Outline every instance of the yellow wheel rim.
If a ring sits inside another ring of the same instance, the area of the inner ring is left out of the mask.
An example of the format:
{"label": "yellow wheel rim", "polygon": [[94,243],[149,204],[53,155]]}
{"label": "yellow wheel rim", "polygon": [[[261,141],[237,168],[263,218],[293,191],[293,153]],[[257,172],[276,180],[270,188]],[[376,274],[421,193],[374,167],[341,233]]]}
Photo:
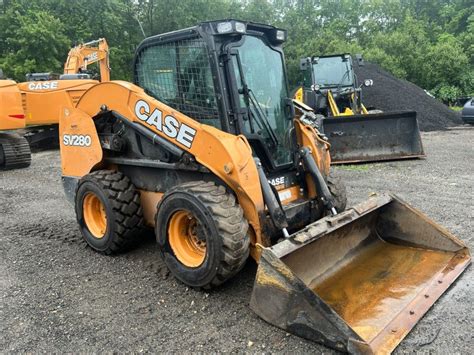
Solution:
{"label": "yellow wheel rim", "polygon": [[92,235],[96,238],[100,239],[104,237],[106,232],[107,224],[107,218],[105,208],[102,202],[98,196],[93,193],[89,192],[84,198],[83,203],[83,215],[85,223],[88,229]]}
{"label": "yellow wheel rim", "polygon": [[188,267],[198,267],[203,263],[206,255],[206,244],[205,240],[200,240],[197,234],[197,229],[198,223],[195,217],[189,212],[181,210],[174,213],[169,221],[168,230],[168,237],[170,245],[177,259],[183,264]]}

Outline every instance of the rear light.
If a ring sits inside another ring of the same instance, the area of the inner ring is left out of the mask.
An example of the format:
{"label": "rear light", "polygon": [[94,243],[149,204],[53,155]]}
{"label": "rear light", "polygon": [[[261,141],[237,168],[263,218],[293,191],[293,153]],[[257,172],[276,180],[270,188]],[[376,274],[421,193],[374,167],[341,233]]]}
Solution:
{"label": "rear light", "polygon": [[9,115],[9,117],[20,119],[24,119],[25,117],[25,115],[23,114],[12,114],[14,115]]}

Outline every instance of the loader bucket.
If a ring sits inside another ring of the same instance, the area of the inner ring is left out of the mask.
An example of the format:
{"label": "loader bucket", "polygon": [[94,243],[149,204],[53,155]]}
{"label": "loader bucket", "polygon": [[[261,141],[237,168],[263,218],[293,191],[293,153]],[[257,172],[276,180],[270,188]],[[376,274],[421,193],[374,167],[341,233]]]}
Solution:
{"label": "loader bucket", "polygon": [[331,155],[333,164],[366,162],[425,157],[415,111],[406,111],[404,112],[396,112],[334,117],[323,119],[323,131],[331,144]]}
{"label": "loader bucket", "polygon": [[270,248],[263,248],[250,303],[251,308],[266,321],[291,333],[342,351],[353,353],[390,353],[470,263],[470,254],[466,246],[454,236],[421,213],[394,196],[380,195],[337,215],[323,218]]}

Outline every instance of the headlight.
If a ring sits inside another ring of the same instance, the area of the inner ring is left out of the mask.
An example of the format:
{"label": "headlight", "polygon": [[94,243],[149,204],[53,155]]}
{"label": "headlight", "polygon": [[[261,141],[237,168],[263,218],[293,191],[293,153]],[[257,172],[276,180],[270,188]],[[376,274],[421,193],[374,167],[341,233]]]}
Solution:
{"label": "headlight", "polygon": [[245,33],[246,31],[246,27],[245,23],[239,22],[235,22],[235,31],[241,33]]}
{"label": "headlight", "polygon": [[220,33],[225,33],[232,32],[232,23],[230,22],[222,22],[217,24],[217,32]]}
{"label": "headlight", "polygon": [[285,41],[286,39],[286,32],[282,30],[277,30],[276,33],[276,39],[279,41]]}

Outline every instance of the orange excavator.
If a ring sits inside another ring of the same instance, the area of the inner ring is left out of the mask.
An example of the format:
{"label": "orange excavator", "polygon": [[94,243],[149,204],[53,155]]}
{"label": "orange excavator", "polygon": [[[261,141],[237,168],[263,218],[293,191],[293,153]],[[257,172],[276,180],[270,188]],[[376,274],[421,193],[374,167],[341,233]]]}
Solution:
{"label": "orange excavator", "polygon": [[64,66],[64,73],[60,75],[53,73],[31,73],[26,75],[27,82],[18,83],[6,79],[0,80],[0,170],[4,170],[28,167],[31,161],[31,154],[30,147],[38,147],[53,146],[58,144],[58,126],[60,114],[59,107],[75,105],[86,90],[99,83],[89,70],[89,66],[95,63],[99,63],[100,75],[100,81],[110,81],[109,51],[106,39],[102,38],[97,40],[75,46],[70,50]]}

